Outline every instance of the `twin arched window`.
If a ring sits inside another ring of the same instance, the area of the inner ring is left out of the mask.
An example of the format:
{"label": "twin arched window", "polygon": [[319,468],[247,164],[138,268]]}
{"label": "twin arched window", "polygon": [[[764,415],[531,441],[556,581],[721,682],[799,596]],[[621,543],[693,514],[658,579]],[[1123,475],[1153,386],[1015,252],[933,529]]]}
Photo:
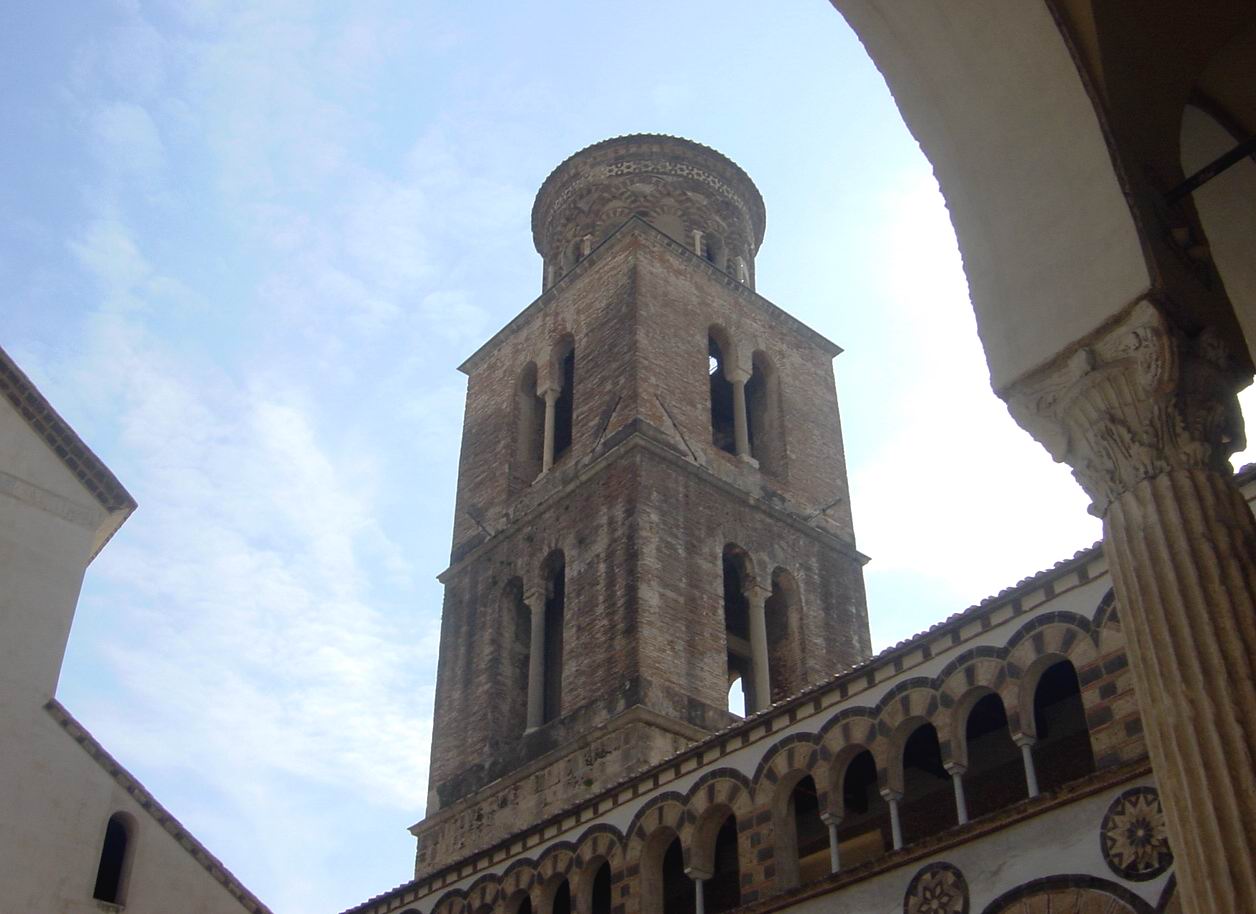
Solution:
{"label": "twin arched window", "polygon": [[515,396],[516,445],[513,477],[517,485],[528,485],[570,452],[574,431],[575,377],[575,350],[573,337],[569,334],[561,339],[551,352],[548,375],[542,376],[535,362],[528,363],[520,374]]}
{"label": "twin arched window", "polygon": [[753,352],[749,372],[736,362],[736,351],[729,335],[721,326],[713,325],[708,331],[708,365],[712,443],[719,449],[735,456],[752,458],[766,474],[781,475],[784,465],[784,439],[780,419],[780,390],[775,366],[765,352],[757,350]]}

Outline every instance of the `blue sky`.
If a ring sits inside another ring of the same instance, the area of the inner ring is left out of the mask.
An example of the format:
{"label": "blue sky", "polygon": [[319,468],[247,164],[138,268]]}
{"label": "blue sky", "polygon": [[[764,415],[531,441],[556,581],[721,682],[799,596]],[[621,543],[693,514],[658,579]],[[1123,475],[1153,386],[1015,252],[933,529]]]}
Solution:
{"label": "blue sky", "polygon": [[1092,542],[1100,533],[1071,477],[1013,424],[989,387],[954,237],[929,167],[901,121],[884,84],[839,16],[822,0],[600,3],[530,2],[95,0],[74,4],[11,0],[0,8],[0,236],[1,342],[138,499],[140,509],[88,572],[59,691],[73,712],[278,914],[339,910],[409,878],[415,848],[406,828],[423,815],[441,593],[434,576],[447,562],[464,382],[455,365],[538,294],[542,267],[530,241],[529,208],[542,179],[569,153],[608,136],[645,130],[683,135],[720,149],[745,167],[765,196],[769,225],[757,266],[759,291],[846,348],[836,364],[859,545],[873,560],[866,570],[874,645],[888,646]]}

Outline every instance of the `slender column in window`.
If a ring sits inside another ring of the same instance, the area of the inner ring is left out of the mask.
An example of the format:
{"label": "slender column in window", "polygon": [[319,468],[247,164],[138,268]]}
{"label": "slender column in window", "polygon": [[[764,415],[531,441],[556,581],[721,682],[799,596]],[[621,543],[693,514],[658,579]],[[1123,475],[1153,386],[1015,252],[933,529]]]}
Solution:
{"label": "slender column in window", "polygon": [[824,813],[821,817],[828,828],[830,860],[830,871],[835,874],[840,871],[840,848],[839,829],[842,818],[829,813]]}
{"label": "slender column in window", "polygon": [[545,661],[545,597],[543,591],[533,591],[527,603],[531,609],[531,623],[528,680],[527,730],[531,731],[544,723]]}
{"label": "slender column in window", "polygon": [[549,387],[542,392],[545,404],[544,429],[544,440],[542,473],[548,472],[553,465],[555,449],[555,427],[556,405],[560,392],[557,388]]}
{"label": "slender column in window", "polygon": [[755,706],[752,711],[757,712],[770,706],[771,700],[768,648],[765,613],[765,603],[772,593],[752,582],[747,582],[749,602],[749,630],[752,658],[753,691]]}
{"label": "slender column in window", "polygon": [[903,797],[902,793],[889,789],[883,789],[880,794],[887,802],[890,813],[893,848],[895,850],[901,849],[903,845],[903,840],[899,809],[899,803]]}
{"label": "slender column in window", "polygon": [[735,452],[738,457],[747,458],[751,457],[748,416],[746,405],[746,383],[749,379],[749,373],[738,369],[726,369],[726,375],[733,385],[734,430]]}
{"label": "slender column in window", "polygon": [[695,890],[695,914],[705,914],[704,879],[700,876],[694,874],[693,879]]}
{"label": "slender column in window", "polygon": [[1031,736],[1023,735],[1016,738],[1015,742],[1020,746],[1023,759],[1028,795],[1031,798],[1038,796],[1040,792],[1036,772],[1032,749],[1037,739]]}
{"label": "slender column in window", "polygon": [[969,821],[968,809],[964,789],[963,776],[966,772],[965,766],[953,762],[949,762],[943,765],[952,778],[955,796],[958,824],[963,825]]}

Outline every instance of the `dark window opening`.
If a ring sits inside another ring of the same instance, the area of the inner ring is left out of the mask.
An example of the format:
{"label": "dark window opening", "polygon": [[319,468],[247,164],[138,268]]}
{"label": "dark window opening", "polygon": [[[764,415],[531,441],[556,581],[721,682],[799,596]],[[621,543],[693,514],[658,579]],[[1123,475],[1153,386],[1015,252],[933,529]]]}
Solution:
{"label": "dark window opening", "polygon": [[527,485],[539,476],[543,465],[545,400],[537,394],[537,367],[531,362],[522,373],[516,394],[516,455],[514,471],[514,480],[517,485]]}
{"label": "dark window opening", "polygon": [[555,892],[552,904],[552,914],[571,914],[572,910],[570,887],[568,880],[564,879],[560,884]]}
{"label": "dark window opening", "polygon": [[662,914],[694,914],[696,905],[694,882],[684,873],[683,853],[680,838],[676,837],[667,848],[662,860]]}
{"label": "dark window opening", "polygon": [[797,879],[799,884],[810,882],[822,878],[829,873],[829,845],[828,830],[821,818],[815,781],[808,776],[801,779],[792,791],[790,800],[796,852]]}
{"label": "dark window opening", "polygon": [[757,350],[752,356],[752,373],[745,387],[747,414],[747,430],[752,457],[759,462],[760,470],[770,475],[780,475],[784,462],[784,435],[780,419],[778,382],[776,373],[766,354]]}
{"label": "dark window opening", "polygon": [[553,554],[547,562],[545,601],[545,628],[543,721],[548,722],[557,719],[561,714],[564,622],[565,610],[565,563],[562,552]]}
{"label": "dark window opening", "polygon": [[512,578],[504,588],[502,602],[502,622],[507,628],[507,661],[506,665],[505,718],[507,728],[517,734],[522,734],[527,722],[527,703],[531,642],[531,611],[524,602],[521,578]]}
{"label": "dark window opening", "polygon": [[909,736],[903,752],[903,799],[899,802],[904,845],[909,844],[940,832],[958,823],[952,779],[943,767],[940,746],[936,730],[931,724],[922,724]]}
{"label": "dark window opening", "polygon": [[841,785],[844,814],[839,830],[839,849],[842,867],[847,868],[879,856],[892,846],[892,839],[888,805],[880,794],[875,761],[871,753],[864,749],[848,764]]}
{"label": "dark window opening", "polygon": [[93,895],[95,899],[112,904],[122,904],[121,895],[124,869],[130,837],[129,830],[121,814],[115,814],[108,820],[101,852]]}
{"label": "dark window opening", "polygon": [[1021,752],[1012,740],[1002,699],[998,694],[990,693],[981,698],[972,708],[967,719],[966,730],[968,768],[964,776],[965,792],[970,819],[974,819],[1006,807],[1026,797],[1027,789]]}
{"label": "dark window opening", "polygon": [[1039,787],[1044,793],[1093,772],[1095,765],[1077,673],[1071,662],[1062,659],[1044,672],[1037,685],[1034,697],[1034,711],[1037,739],[1033,752]]}
{"label": "dark window opening", "polygon": [[769,676],[772,702],[779,702],[805,686],[801,669],[801,655],[800,638],[796,637],[798,612],[797,605],[797,586],[792,576],[781,567],[773,571],[771,596],[765,602],[765,623],[768,646]]}
{"label": "dark window opening", "polygon": [[744,714],[750,714],[760,710],[763,705],[754,688],[753,657],[750,640],[749,619],[750,604],[746,592],[745,557],[737,547],[730,546],[725,549],[722,560],[723,578],[723,603],[727,658],[727,673],[730,683],[738,679],[742,686]]}
{"label": "dark window opening", "polygon": [[516,910],[516,914],[532,914],[532,906],[530,897],[525,895],[521,902],[519,904]]}
{"label": "dark window opening", "polygon": [[612,904],[611,871],[609,862],[602,862],[595,875],[592,887],[591,903],[590,914],[611,914]]}
{"label": "dark window opening", "polygon": [[725,376],[725,355],[714,336],[708,336],[709,362],[709,379],[712,437],[713,444],[718,448],[730,454],[736,454],[734,403],[734,386]]}
{"label": "dark window opening", "polygon": [[710,914],[718,914],[740,906],[740,875],[737,840],[737,824],[735,816],[728,815],[718,833],[715,845],[713,877],[704,883],[704,894],[705,910]]}
{"label": "dark window opening", "polygon": [[574,349],[569,349],[563,357],[559,365],[561,376],[561,389],[555,404],[554,431],[554,456],[555,462],[566,454],[572,444],[574,409]]}

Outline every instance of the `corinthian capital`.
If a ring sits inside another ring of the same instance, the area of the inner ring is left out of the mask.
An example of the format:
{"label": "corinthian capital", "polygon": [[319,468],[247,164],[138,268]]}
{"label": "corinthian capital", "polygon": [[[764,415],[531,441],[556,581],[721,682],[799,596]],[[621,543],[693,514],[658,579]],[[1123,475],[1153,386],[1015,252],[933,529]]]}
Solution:
{"label": "corinthian capital", "polygon": [[1102,518],[1111,502],[1141,482],[1175,470],[1198,469],[1229,473],[1228,457],[1244,446],[1243,422],[1235,395],[1248,379],[1231,357],[1226,343],[1210,330],[1190,339],[1176,330],[1151,300],[1138,301],[1118,322],[1102,330],[1069,356],[1015,383],[1002,394],[1014,419],[1048,449],[1056,460],[1066,462],[1092,500],[1091,512]]}

